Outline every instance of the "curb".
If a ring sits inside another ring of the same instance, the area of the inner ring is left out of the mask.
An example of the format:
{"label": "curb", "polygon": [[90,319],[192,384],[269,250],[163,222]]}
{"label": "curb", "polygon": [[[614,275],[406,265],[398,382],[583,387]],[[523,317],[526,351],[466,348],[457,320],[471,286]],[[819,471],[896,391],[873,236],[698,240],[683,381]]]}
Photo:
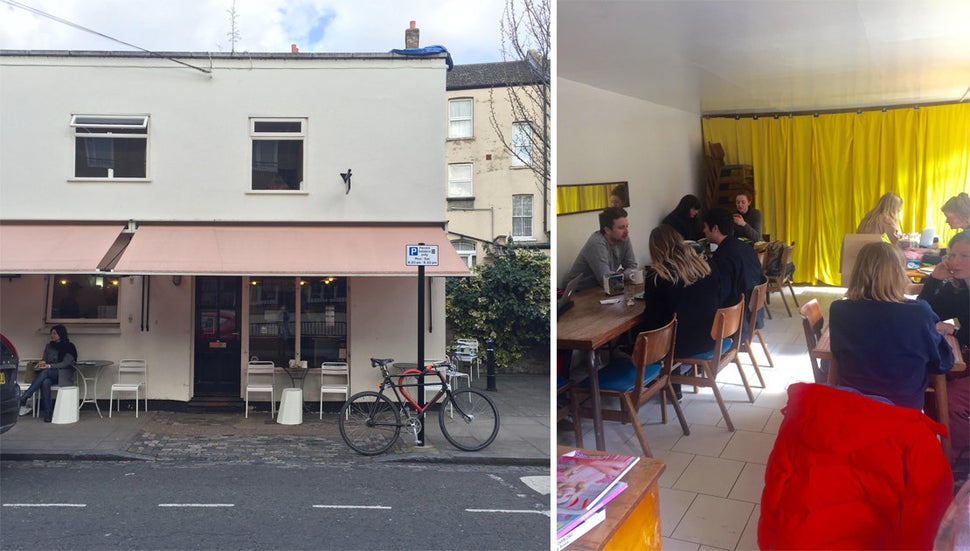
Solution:
{"label": "curb", "polygon": [[63,461],[67,460],[86,461],[154,461],[155,457],[126,452],[110,452],[95,450],[83,450],[67,452],[33,451],[26,450],[24,451],[0,453],[0,461]]}

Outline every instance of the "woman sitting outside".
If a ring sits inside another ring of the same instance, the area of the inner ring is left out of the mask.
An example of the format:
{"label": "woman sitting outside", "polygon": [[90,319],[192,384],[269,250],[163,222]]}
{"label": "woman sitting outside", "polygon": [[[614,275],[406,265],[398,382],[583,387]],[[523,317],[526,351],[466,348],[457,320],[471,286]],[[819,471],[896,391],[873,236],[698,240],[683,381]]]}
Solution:
{"label": "woman sitting outside", "polygon": [[[930,275],[922,279],[923,287],[918,298],[926,301],[941,319],[948,320],[956,317],[959,323],[959,330],[953,325],[940,322],[937,328],[941,333],[954,335],[960,345],[965,361],[970,354],[970,232],[963,231],[950,239],[948,246],[948,253],[944,260],[936,266]],[[959,456],[970,444],[970,371],[948,375],[947,395],[952,446]]]}
{"label": "woman sitting outside", "polygon": [[39,389],[41,393],[43,409],[45,413],[44,422],[52,422],[53,411],[51,395],[51,385],[58,385],[65,386],[73,384],[74,376],[73,366],[77,360],[78,354],[75,345],[69,341],[67,329],[64,325],[56,325],[51,329],[50,336],[51,340],[45,347],[43,354],[43,360],[39,362],[35,368],[37,371],[34,380],[21,397],[20,415],[28,415],[32,410],[27,404],[28,399]]}
{"label": "woman sitting outside", "polygon": [[890,192],[883,195],[878,201],[875,207],[866,214],[859,226],[856,233],[863,234],[885,234],[894,245],[902,236],[900,223],[903,201],[899,195]]}
{"label": "woman sitting outside", "polygon": [[[715,313],[719,306],[719,278],[705,260],[683,241],[682,236],[671,226],[664,224],[652,230],[649,239],[649,249],[653,263],[645,269],[643,321],[639,331],[653,330],[665,326],[676,313],[678,321],[675,342],[676,356],[690,356],[712,349],[714,344],[710,336]],[[675,393],[681,398],[680,385],[674,385]]]}
{"label": "woman sitting outside", "polygon": [[924,300],[907,300],[903,295],[908,282],[904,268],[905,261],[901,251],[890,243],[876,242],[864,245],[861,249],[846,292],[846,300],[835,301],[830,308],[831,350],[839,372],[841,384],[871,395],[884,397],[896,405],[917,409],[923,408],[929,373],[943,373],[953,367],[953,356],[938,327],[939,317]]}

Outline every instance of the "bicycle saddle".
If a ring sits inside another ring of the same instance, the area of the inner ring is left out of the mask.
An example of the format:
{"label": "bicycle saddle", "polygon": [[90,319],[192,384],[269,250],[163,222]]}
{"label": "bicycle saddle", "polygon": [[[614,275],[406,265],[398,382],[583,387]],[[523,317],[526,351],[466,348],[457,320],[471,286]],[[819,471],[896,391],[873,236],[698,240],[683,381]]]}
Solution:
{"label": "bicycle saddle", "polygon": [[392,358],[383,358],[385,359],[377,358],[371,358],[372,367],[382,366],[386,366],[392,363],[395,360]]}

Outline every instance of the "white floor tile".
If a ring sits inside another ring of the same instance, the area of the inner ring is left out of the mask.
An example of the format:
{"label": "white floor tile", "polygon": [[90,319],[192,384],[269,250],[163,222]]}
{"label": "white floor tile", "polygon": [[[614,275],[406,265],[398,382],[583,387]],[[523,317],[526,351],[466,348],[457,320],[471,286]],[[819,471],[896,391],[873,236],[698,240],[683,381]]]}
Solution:
{"label": "white floor tile", "polygon": [[[736,430],[743,430],[759,432],[763,431],[769,418],[773,410],[766,408],[758,407],[748,404],[735,404],[729,404],[729,413],[733,424]],[[722,419],[716,424],[721,427],[726,428],[726,422]]]}
{"label": "white floor tile", "polygon": [[654,457],[665,462],[665,469],[659,480],[659,486],[662,488],[672,488],[695,456],[691,454],[680,453],[667,450],[660,450],[654,449]]}
{"label": "white floor tile", "polygon": [[672,447],[672,451],[676,451],[684,453],[705,455],[711,457],[719,457],[731,438],[732,433],[723,428],[706,425],[699,425],[691,424],[691,435],[686,437],[680,438],[676,444]]}
{"label": "white floor tile", "polygon": [[674,485],[673,489],[707,494],[719,497],[728,497],[737,480],[745,464],[740,462],[698,455],[690,463]]}
{"label": "white floor tile", "polygon": [[762,464],[766,464],[776,438],[776,434],[736,430],[734,435],[721,454],[721,458]]}
{"label": "white floor tile", "polygon": [[671,537],[723,549],[734,549],[748,521],[754,504],[699,494],[688,509]]}
{"label": "white floor tile", "polygon": [[734,486],[727,497],[738,500],[747,501],[754,503],[759,503],[764,486],[766,466],[755,463],[745,463],[743,469],[738,477]]}
{"label": "white floor tile", "polygon": [[699,544],[664,537],[662,539],[663,551],[699,551]]}
{"label": "white floor tile", "polygon": [[759,548],[757,541],[757,527],[760,514],[760,504],[754,508],[754,509],[736,547],[736,551],[757,551]]}
{"label": "white floor tile", "polygon": [[780,427],[781,422],[783,421],[784,417],[780,410],[776,409],[772,411],[772,413],[764,428],[763,432],[777,435]]}
{"label": "white floor tile", "polygon": [[663,536],[670,536],[675,530],[686,512],[698,494],[661,487],[659,491],[661,523],[661,531]]}

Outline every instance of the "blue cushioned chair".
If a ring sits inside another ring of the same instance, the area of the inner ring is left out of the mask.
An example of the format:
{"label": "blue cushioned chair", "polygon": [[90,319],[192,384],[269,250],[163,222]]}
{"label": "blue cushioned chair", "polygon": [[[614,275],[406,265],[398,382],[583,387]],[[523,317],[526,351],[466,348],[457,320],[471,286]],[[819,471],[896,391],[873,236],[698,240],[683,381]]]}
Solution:
{"label": "blue cushioned chair", "polygon": [[[661,394],[662,422],[667,423],[666,397],[669,397],[680,422],[684,434],[689,435],[689,428],[670,383],[670,376],[673,363],[676,323],[675,319],[660,329],[642,332],[636,337],[632,360],[623,360],[612,362],[597,373],[601,397],[616,397],[619,401],[619,409],[608,409],[603,405],[603,419],[632,424],[646,457],[653,457],[638,417],[638,410],[657,394]],[[589,398],[590,392],[588,380],[572,389],[582,398]],[[592,417],[592,408],[580,406],[579,411],[581,416]]]}
{"label": "blue cushioned chair", "polygon": [[750,401],[755,401],[746,377],[738,358],[739,347],[741,342],[742,323],[744,300],[742,295],[736,304],[730,307],[721,308],[716,311],[710,337],[714,340],[714,347],[709,351],[689,357],[674,358],[674,362],[693,367],[692,373],[686,374],[675,373],[671,375],[671,383],[710,387],[714,394],[728,429],[733,432],[734,428],[716,382],[716,376],[723,368],[733,361],[737,366]]}

